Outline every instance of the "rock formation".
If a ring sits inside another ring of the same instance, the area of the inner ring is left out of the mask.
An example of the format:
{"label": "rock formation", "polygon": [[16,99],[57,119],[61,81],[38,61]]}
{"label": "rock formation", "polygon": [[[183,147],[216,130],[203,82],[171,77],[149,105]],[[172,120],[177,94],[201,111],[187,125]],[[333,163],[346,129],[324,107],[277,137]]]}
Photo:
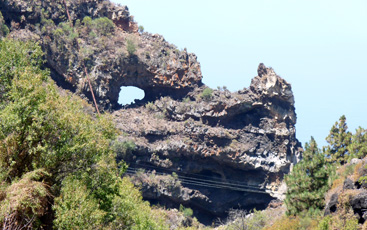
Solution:
{"label": "rock formation", "polygon": [[337,171],[338,179],[334,181],[333,185],[326,195],[326,206],[324,212],[325,215],[339,216],[340,219],[345,218],[350,218],[357,217],[359,223],[364,224],[367,219],[367,158],[361,159],[354,158],[350,162],[345,165],[341,166]]}
{"label": "rock formation", "polygon": [[279,190],[282,184],[283,176],[289,172],[293,164],[299,160],[301,148],[300,144],[295,137],[295,127],[296,115],[294,111],[294,100],[290,85],[283,79],[276,75],[272,69],[260,64],[258,71],[260,75],[253,79],[250,87],[234,93],[224,90],[214,90],[209,98],[203,99],[204,86],[189,92],[183,100],[174,100],[169,97],[164,97],[155,101],[142,106],[118,110],[113,113],[118,128],[124,133],[118,140],[123,143],[134,142],[136,146],[128,153],[122,151],[120,156],[128,162],[133,169],[144,168],[149,171],[156,171],[162,174],[169,174],[175,172],[182,181],[181,185],[191,189],[192,197],[185,195],[181,186],[172,186],[171,190],[164,186],[154,185],[147,180],[145,184],[140,182],[144,196],[151,201],[162,203],[173,202],[177,204],[182,203],[213,217],[223,216],[231,208],[243,208],[247,209],[266,207],[270,200],[283,195]]}
{"label": "rock formation", "polygon": [[[119,6],[104,0],[81,0],[67,1],[66,7],[62,0],[50,1],[35,0],[31,1],[9,0],[0,2],[0,9],[10,30],[9,37],[22,40],[33,40],[39,42],[46,54],[46,67],[50,68],[53,79],[62,87],[70,90],[91,101],[91,93],[86,81],[86,71],[90,76],[98,106],[102,109],[113,112],[117,127],[122,133],[115,144],[119,160],[123,159],[131,166],[125,175],[130,175],[137,185],[141,186],[145,198],[151,202],[163,204],[169,207],[177,207],[181,204],[193,208],[194,214],[205,220],[224,216],[229,209],[234,208],[250,209],[255,208],[265,208],[271,200],[282,197],[283,178],[300,158],[301,146],[295,135],[296,118],[293,95],[290,84],[276,74],[273,69],[260,64],[258,68],[258,75],[252,81],[250,87],[233,93],[222,89],[212,90],[203,85],[200,65],[195,55],[166,42],[162,36],[139,31],[126,6]],[[117,103],[121,86],[135,86],[145,91],[145,98],[137,104],[118,110],[121,106]],[[133,173],[140,168],[144,168],[145,172]],[[67,8],[72,22],[68,23]],[[106,16],[109,20],[101,19]]]}
{"label": "rock formation", "polygon": [[[87,1],[81,0],[67,1],[67,8],[61,0],[53,1],[44,1],[38,0],[30,1],[10,0],[0,2],[0,8],[6,22],[11,28],[11,37],[24,40],[33,39],[39,41],[46,51],[47,63],[52,72],[53,78],[61,85],[91,99],[91,95],[88,86],[85,81],[84,65],[86,66],[91,77],[99,107],[107,109],[116,108],[121,86],[135,86],[145,91],[145,100],[152,100],[167,95],[179,98],[195,87],[202,85],[201,81],[202,77],[200,67],[196,56],[184,50],[180,51],[174,46],[165,41],[161,34],[139,33],[137,24],[133,20],[126,6],[119,6],[104,0],[93,0]],[[106,17],[113,21],[116,27],[104,32],[104,25],[97,27],[93,30],[88,24],[83,22],[84,17],[98,18]],[[66,7],[73,22],[74,32],[70,30],[67,20]],[[136,49],[136,53],[127,51],[128,43]]]}

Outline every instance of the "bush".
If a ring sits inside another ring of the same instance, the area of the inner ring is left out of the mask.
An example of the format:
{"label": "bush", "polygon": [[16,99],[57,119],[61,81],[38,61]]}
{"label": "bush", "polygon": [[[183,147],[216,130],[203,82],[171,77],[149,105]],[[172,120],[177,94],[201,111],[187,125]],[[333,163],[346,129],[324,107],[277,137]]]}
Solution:
{"label": "bush", "polygon": [[5,25],[5,22],[1,13],[0,11],[0,39],[2,36],[6,36],[9,32],[9,28]]}
{"label": "bush", "polygon": [[136,46],[135,44],[132,40],[128,39],[127,38],[126,45],[127,51],[129,56],[131,56],[135,55],[136,50]]}
{"label": "bush", "polygon": [[211,88],[205,88],[200,96],[203,100],[207,101],[211,100],[213,91]]}
{"label": "bush", "polygon": [[[0,79],[2,88],[0,100],[0,212],[0,225],[5,226],[9,229],[19,229],[24,227],[24,221],[29,221],[29,228],[39,229],[38,225],[49,229],[52,220],[55,226],[62,229],[165,229],[159,220],[153,219],[149,204],[143,201],[140,192],[126,179],[121,179],[115,159],[116,157],[110,144],[117,134],[110,117],[106,115],[96,117],[84,113],[86,107],[90,106],[81,99],[66,92],[61,95],[55,84],[49,77],[49,72],[41,69],[42,59],[41,48],[33,43],[23,43],[5,39],[0,41]],[[49,209],[49,204],[54,204],[54,214]],[[13,217],[11,224],[5,217]],[[128,143],[126,148],[130,149],[132,145]]]}
{"label": "bush", "polygon": [[317,229],[318,230],[327,230],[331,229],[331,221],[332,221],[330,216],[327,216],[325,217],[320,221],[318,226]]}
{"label": "bush", "polygon": [[109,35],[114,31],[115,27],[114,23],[109,19],[106,17],[101,17],[103,18],[98,18],[93,20],[93,26],[94,28],[97,32],[98,33],[105,36]]}
{"label": "bush", "polygon": [[193,210],[190,208],[185,208],[181,203],[180,206],[179,211],[182,212],[185,217],[191,217],[193,214]]}
{"label": "bush", "polygon": [[37,228],[39,227],[35,220],[43,216],[48,212],[47,207],[51,196],[48,185],[41,181],[50,175],[41,169],[28,173],[24,174],[20,180],[14,180],[10,186],[8,186],[5,192],[5,197],[2,198],[0,204],[0,222],[5,229],[20,229],[26,226]]}
{"label": "bush", "polygon": [[135,148],[136,147],[135,143],[131,140],[127,140],[129,141],[122,141],[124,142],[116,141],[114,143],[113,148],[117,155],[117,157],[124,159],[130,155]]}
{"label": "bush", "polygon": [[301,228],[300,221],[298,217],[290,216],[288,217],[284,217],[277,221],[270,227],[265,228],[265,230],[300,230],[304,228]]}
{"label": "bush", "polygon": [[82,23],[85,25],[83,26],[90,27],[91,27],[92,23],[92,21],[91,17],[87,16],[83,18]]}
{"label": "bush", "polygon": [[99,209],[99,205],[97,200],[95,199],[87,188],[85,184],[73,177],[68,177],[63,181],[63,185],[61,191],[61,195],[55,199],[55,204],[53,207],[55,214],[56,218],[54,222],[56,229],[101,229],[102,227],[103,220],[106,214],[107,213]]}
{"label": "bush", "polygon": [[138,29],[139,32],[142,33],[144,32],[144,28],[141,24]]}
{"label": "bush", "polygon": [[266,225],[266,217],[264,213],[260,211],[254,210],[251,217],[246,217],[246,211],[242,210],[230,210],[229,213],[228,219],[227,221],[226,230],[235,230],[239,229],[244,230],[256,230],[264,228]]}

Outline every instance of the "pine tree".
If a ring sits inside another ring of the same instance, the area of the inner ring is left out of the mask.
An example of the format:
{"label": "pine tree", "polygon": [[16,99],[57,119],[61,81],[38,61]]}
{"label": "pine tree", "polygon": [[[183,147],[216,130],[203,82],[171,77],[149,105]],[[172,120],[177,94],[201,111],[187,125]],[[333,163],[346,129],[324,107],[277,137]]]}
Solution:
{"label": "pine tree", "polygon": [[310,142],[305,144],[305,150],[303,154],[303,159],[298,164],[294,166],[293,170],[285,179],[288,188],[285,203],[286,203],[289,215],[294,215],[298,213],[312,209],[322,209],[324,206],[324,195],[329,187],[329,178],[333,171],[331,167],[327,162],[323,153],[318,149],[317,144],[312,136]]}
{"label": "pine tree", "polygon": [[350,159],[353,158],[362,158],[366,156],[367,154],[367,130],[362,128],[363,127],[359,127],[351,138],[351,145],[350,143],[347,147],[347,149],[350,154]]}
{"label": "pine tree", "polygon": [[344,115],[340,117],[339,122],[340,123],[336,122],[335,123],[332,127],[328,136],[326,140],[329,144],[328,149],[327,147],[326,153],[329,162],[337,162],[341,164],[345,164],[350,156],[349,152],[348,151],[348,145],[350,145],[352,140],[352,134],[348,131],[348,127],[346,122],[346,118]]}

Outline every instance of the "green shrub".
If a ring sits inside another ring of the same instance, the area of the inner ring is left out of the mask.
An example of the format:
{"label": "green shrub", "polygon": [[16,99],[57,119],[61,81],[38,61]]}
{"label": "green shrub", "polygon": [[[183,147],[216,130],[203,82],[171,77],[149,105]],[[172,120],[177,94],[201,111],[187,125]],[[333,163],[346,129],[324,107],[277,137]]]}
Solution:
{"label": "green shrub", "polygon": [[94,28],[97,32],[98,33],[105,36],[109,35],[114,31],[115,27],[114,23],[109,19],[106,17],[102,17],[93,20],[93,26]]}
{"label": "green shrub", "polygon": [[92,21],[91,17],[87,16],[83,18],[82,23],[85,25],[83,26],[91,27],[92,23]]}
{"label": "green shrub", "polygon": [[248,217],[246,217],[246,212],[243,210],[230,210],[229,213],[228,219],[227,221],[226,230],[235,230],[239,229],[244,230],[256,230],[264,228],[266,225],[266,217],[264,213],[260,211],[254,210],[252,216]]}
{"label": "green shrub", "polygon": [[115,141],[113,147],[113,148],[117,155],[117,157],[124,159],[130,155],[135,148],[136,147],[135,143],[131,140],[127,140],[129,141],[118,142],[120,141]]}
{"label": "green shrub", "polygon": [[[91,107],[87,103],[77,96],[66,93],[60,94],[59,90],[49,76],[49,71],[41,70],[42,60],[42,52],[40,47],[33,43],[25,43],[4,39],[0,43],[0,83],[1,88],[0,97],[0,200],[0,225],[4,227],[9,224],[5,217],[15,218],[8,229],[19,229],[24,228],[24,222],[30,222],[27,228],[37,229],[53,220],[56,227],[60,229],[166,229],[159,220],[153,218],[149,204],[143,201],[140,192],[126,179],[121,179],[115,159],[116,155],[110,145],[117,133],[109,115],[94,116],[84,113],[86,107]],[[126,149],[131,149],[134,144],[126,143]],[[49,204],[54,204],[54,214],[49,208]]]}
{"label": "green shrub", "polygon": [[205,88],[200,96],[203,100],[208,101],[212,99],[212,95],[213,91],[211,88]]}
{"label": "green shrub", "polygon": [[6,36],[9,32],[9,28],[6,25],[2,15],[0,11],[0,39],[2,36]]}
{"label": "green shrub", "polygon": [[185,217],[191,217],[193,214],[193,210],[190,208],[185,208],[181,203],[180,206],[179,211],[182,212]]}
{"label": "green shrub", "polygon": [[56,229],[101,229],[102,225],[106,212],[99,209],[98,201],[92,195],[88,189],[85,184],[73,177],[68,177],[63,181],[63,185],[61,191],[61,195],[55,199],[55,204],[52,209],[54,209],[56,218],[54,222]]}
{"label": "green shrub", "polygon": [[148,102],[145,106],[145,108],[152,112],[153,110],[154,112],[157,108],[153,102]]}
{"label": "green shrub", "polygon": [[140,33],[143,33],[144,32],[144,28],[141,24],[138,29]]}
{"label": "green shrub", "polygon": [[128,39],[126,41],[126,45],[127,51],[129,56],[131,56],[135,55],[136,50],[136,46],[135,44],[132,40]]}
{"label": "green shrub", "polygon": [[191,102],[191,101],[190,97],[185,97],[185,99],[184,97],[182,101],[185,103]]}
{"label": "green shrub", "polygon": [[327,216],[325,217],[320,221],[318,226],[317,229],[318,230],[330,230],[331,228],[331,223],[330,225],[331,221],[332,221],[330,216]]}

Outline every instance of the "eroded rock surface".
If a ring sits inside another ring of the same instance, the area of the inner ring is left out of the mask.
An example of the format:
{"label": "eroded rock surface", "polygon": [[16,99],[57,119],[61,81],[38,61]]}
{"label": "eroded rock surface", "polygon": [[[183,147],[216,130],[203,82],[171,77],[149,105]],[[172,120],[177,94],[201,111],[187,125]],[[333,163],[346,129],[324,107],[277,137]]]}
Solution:
{"label": "eroded rock surface", "polygon": [[[155,170],[159,172],[169,174],[174,171],[182,181],[182,185],[200,192],[203,198],[197,197],[192,200],[184,200],[178,196],[171,200],[177,199],[181,202],[213,217],[221,217],[231,208],[265,208],[271,200],[277,197],[282,198],[283,194],[279,189],[283,189],[282,184],[283,177],[300,158],[301,146],[295,136],[295,128],[296,116],[294,109],[294,100],[290,84],[275,74],[273,70],[260,63],[258,71],[259,75],[253,79],[250,87],[234,93],[224,90],[214,90],[211,94],[210,98],[204,99],[203,94],[205,87],[197,88],[191,92],[181,101],[165,97],[143,106],[124,109],[114,112],[117,126],[124,134],[119,138],[119,142],[134,142],[136,146],[130,154],[122,154],[121,158],[129,162],[132,168],[144,168],[149,171]],[[167,196],[161,192],[152,193],[150,183],[142,184],[142,191],[152,202],[165,202]]]}

